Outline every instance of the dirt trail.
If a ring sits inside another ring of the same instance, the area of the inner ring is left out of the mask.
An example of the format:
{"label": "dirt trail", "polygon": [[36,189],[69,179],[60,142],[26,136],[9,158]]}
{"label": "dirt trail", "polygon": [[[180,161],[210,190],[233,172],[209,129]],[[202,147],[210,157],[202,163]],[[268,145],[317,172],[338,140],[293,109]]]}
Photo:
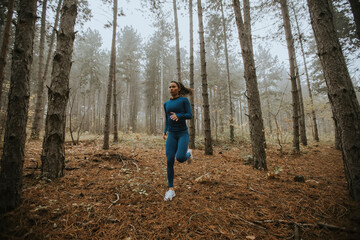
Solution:
{"label": "dirt trail", "polygon": [[[1,224],[0,239],[247,239],[295,239],[297,234],[303,239],[356,239],[360,229],[359,205],[353,202],[348,195],[340,152],[327,145],[312,145],[303,149],[301,155],[295,156],[285,152],[281,154],[271,145],[267,151],[268,172],[254,170],[250,165],[244,165],[244,158],[250,151],[249,147],[224,146],[215,148],[214,156],[205,156],[202,150],[194,150],[195,159],[192,165],[175,163],[175,175],[176,197],[170,202],[164,202],[163,197],[166,190],[166,163],[163,143],[158,140],[143,139],[139,135],[131,141],[124,141],[111,147],[109,151],[101,150],[101,141],[85,141],[77,146],[66,145],[66,176],[54,181],[40,178],[40,163],[41,142],[31,142],[27,144],[23,184],[23,204],[14,211],[0,217]],[[305,182],[294,182],[294,176],[303,175]]]}

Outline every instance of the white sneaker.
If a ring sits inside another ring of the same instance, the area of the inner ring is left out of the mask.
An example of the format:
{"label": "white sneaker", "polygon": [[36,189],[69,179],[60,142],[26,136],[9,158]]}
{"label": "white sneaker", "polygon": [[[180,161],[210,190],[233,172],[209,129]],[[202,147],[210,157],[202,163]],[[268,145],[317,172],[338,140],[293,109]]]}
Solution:
{"label": "white sneaker", "polygon": [[176,195],[174,190],[168,190],[165,195],[164,200],[167,201],[171,201],[173,197],[177,196]]}
{"label": "white sneaker", "polygon": [[192,163],[193,157],[192,149],[188,149],[188,151],[186,152],[190,153],[190,155],[188,159],[187,158],[187,163],[190,164]]}

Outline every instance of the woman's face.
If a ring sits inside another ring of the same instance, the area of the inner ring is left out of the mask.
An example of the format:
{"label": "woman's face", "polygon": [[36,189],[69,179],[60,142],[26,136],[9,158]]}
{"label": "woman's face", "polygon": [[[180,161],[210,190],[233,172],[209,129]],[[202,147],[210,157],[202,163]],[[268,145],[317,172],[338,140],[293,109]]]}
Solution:
{"label": "woman's face", "polygon": [[169,92],[171,95],[172,96],[176,96],[178,95],[180,90],[177,84],[173,82],[171,82],[169,86]]}

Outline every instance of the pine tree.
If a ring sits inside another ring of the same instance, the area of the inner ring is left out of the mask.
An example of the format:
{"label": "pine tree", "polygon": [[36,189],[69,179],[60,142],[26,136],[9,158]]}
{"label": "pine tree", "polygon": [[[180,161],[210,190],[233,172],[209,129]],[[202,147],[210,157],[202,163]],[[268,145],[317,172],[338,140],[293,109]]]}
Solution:
{"label": "pine tree", "polygon": [[299,135],[299,117],[300,119],[299,112],[300,108],[298,87],[296,81],[298,72],[295,60],[296,57],[295,54],[294,42],[292,33],[291,28],[288,10],[287,4],[287,0],[280,0],[281,10],[282,11],[283,23],[285,31],[286,39],[288,50],[289,59],[290,67],[290,75],[292,99],[293,117],[293,149],[296,153],[300,151]]}
{"label": "pine tree", "polygon": [[227,43],[227,30],[226,26],[225,17],[224,13],[223,4],[222,0],[220,0],[220,5],[222,21],[223,31],[224,41],[224,45],[225,49],[224,50],[225,54],[226,66],[227,79],[228,95],[228,100],[230,116],[230,141],[233,142],[234,142],[234,123],[233,108],[231,86],[231,82],[229,64],[228,48]]}
{"label": "pine tree", "polygon": [[311,22],[317,45],[318,53],[324,72],[327,88],[329,100],[331,105],[337,127],[339,128],[337,132],[340,138],[343,160],[345,169],[345,173],[348,183],[350,194],[356,201],[360,201],[360,112],[360,108],[341,48],[334,26],[333,17],[328,0],[307,0],[311,18]]}
{"label": "pine tree", "polygon": [[59,20],[60,12],[63,0],[59,0],[57,8],[55,17],[55,21],[52,33],[50,38],[49,49],[47,55],[46,61],[43,74],[42,76],[38,76],[38,81],[36,97],[36,101],[34,117],[32,125],[31,138],[34,139],[38,139],[43,124],[44,104],[44,85],[47,78],[49,68],[51,59],[52,57],[55,39],[55,37],[57,30]]}
{"label": "pine tree", "polygon": [[181,82],[181,62],[180,51],[179,34],[178,20],[177,11],[177,7],[176,0],[173,0],[174,21],[175,25],[175,29],[176,47],[176,54],[177,72],[177,81],[180,82]]}
{"label": "pine tree", "polygon": [[26,129],[30,92],[29,84],[31,64],[32,62],[33,42],[35,30],[37,0],[21,0],[18,9],[18,19],[16,28],[14,49],[12,55],[12,59],[10,89],[8,104],[5,134],[3,151],[1,163],[0,180],[0,212],[6,212],[11,210],[18,206],[20,202],[22,184],[22,180],[26,134]]}
{"label": "pine tree", "polygon": [[62,7],[59,30],[57,37],[57,45],[53,60],[53,65],[51,85],[48,90],[48,108],[45,125],[45,133],[44,137],[41,157],[42,165],[41,169],[42,175],[48,178],[53,179],[64,176],[65,160],[65,149],[64,145],[65,139],[66,110],[69,94],[69,78],[72,62],[72,55],[75,36],[74,27],[77,14],[77,0],[64,0],[64,3]]}
{"label": "pine tree", "polygon": [[117,0],[114,0],[113,17],[113,28],[112,43],[110,61],[109,71],[108,84],[107,90],[106,107],[104,131],[104,138],[103,149],[109,149],[109,144],[110,124],[111,101],[111,97],[113,93],[113,86],[114,80],[115,66],[116,56],[115,52],[116,46],[116,30],[117,8]]}
{"label": "pine tree", "polygon": [[34,117],[31,134],[30,137],[31,139],[35,140],[39,139],[40,130],[40,126],[42,121],[43,116],[41,115],[43,114],[42,103],[43,103],[42,98],[44,94],[44,84],[42,76],[43,66],[44,44],[45,46],[45,32],[47,4],[47,0],[43,0],[42,5],[43,3],[42,10],[41,22],[40,33],[39,58],[38,72],[37,77],[37,100],[36,104]]}
{"label": "pine tree", "polygon": [[245,72],[246,90],[246,94],[248,102],[249,114],[250,133],[254,163],[253,167],[257,169],[263,169],[267,170],[265,147],[265,138],[263,120],[262,116],[260,99],[258,87],[256,71],[253,50],[251,32],[250,5],[248,0],[244,0],[244,21],[241,13],[239,0],[233,0],[233,5],[239,37],[241,48]]}
{"label": "pine tree", "polygon": [[[190,34],[190,64],[189,62],[190,68],[189,76],[190,80],[190,88],[194,89],[194,53],[193,32],[193,1],[189,0],[189,14]],[[196,115],[195,110],[194,95],[196,94],[194,94],[190,96],[190,101],[193,114],[194,118],[190,119],[189,129],[190,135],[189,148],[194,149],[195,147],[195,131],[196,133],[195,126],[195,117]]]}
{"label": "pine tree", "polygon": [[202,12],[202,7],[201,0],[197,0],[198,17],[199,23],[199,30],[200,50],[201,72],[202,85],[203,107],[204,116],[203,114],[204,121],[205,139],[205,154],[208,155],[212,155],[213,153],[211,134],[210,111],[209,99],[208,92],[207,76],[206,67],[206,58],[205,49],[204,32]]}
{"label": "pine tree", "polygon": [[9,46],[10,32],[12,19],[14,7],[15,0],[9,0],[8,3],[8,11],[7,13],[5,27],[4,27],[2,43],[0,55],[0,109],[2,108],[1,103],[2,89],[5,72],[5,70],[7,55]]}

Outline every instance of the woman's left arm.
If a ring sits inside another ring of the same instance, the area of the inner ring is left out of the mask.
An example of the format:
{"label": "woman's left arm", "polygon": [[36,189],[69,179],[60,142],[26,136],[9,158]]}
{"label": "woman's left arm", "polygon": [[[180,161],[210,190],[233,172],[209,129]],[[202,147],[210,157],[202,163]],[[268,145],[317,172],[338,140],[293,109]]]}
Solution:
{"label": "woman's left arm", "polygon": [[179,120],[180,119],[192,119],[193,115],[192,117],[192,111],[190,103],[190,101],[186,98],[185,97],[183,102],[185,111],[184,113],[178,113],[176,114]]}

